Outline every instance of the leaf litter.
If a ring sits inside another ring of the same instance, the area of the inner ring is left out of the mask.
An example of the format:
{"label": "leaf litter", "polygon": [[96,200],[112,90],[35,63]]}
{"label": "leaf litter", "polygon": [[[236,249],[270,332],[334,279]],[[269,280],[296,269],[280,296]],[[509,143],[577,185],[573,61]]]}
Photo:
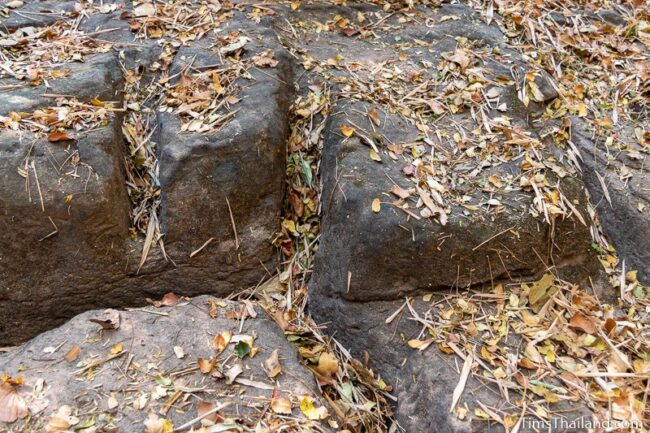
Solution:
{"label": "leaf litter", "polygon": [[[422,351],[435,344],[441,352],[464,359],[460,381],[449,404],[453,413],[463,418],[462,393],[469,374],[522,396],[511,413],[500,413],[480,403],[474,410],[476,417],[496,420],[511,430],[525,412],[548,418],[550,406],[562,400],[583,400],[599,415],[609,412],[615,420],[644,420],[650,359],[647,346],[647,290],[632,272],[621,272],[613,248],[607,243],[596,221],[594,233],[603,265],[622,294],[618,305],[601,304],[596,296],[550,275],[530,284],[508,284],[492,287],[495,297],[479,292],[425,296],[432,310],[418,314],[408,298],[403,307],[422,327],[422,333],[404,344]],[[465,183],[492,194],[517,188],[536,195],[530,212],[550,222],[555,217],[577,213],[553,180],[578,169],[564,166],[540,151],[546,144],[505,117],[488,118],[488,108],[507,111],[502,89],[513,79],[487,78],[477,59],[501,54],[460,37],[457,49],[444,53],[437,64],[401,66],[387,62],[368,71],[364,65],[335,56],[322,65],[306,53],[301,54],[305,69],[317,68],[330,79],[330,70],[348,69],[351,75],[339,79],[344,97],[368,100],[376,107],[367,112],[371,123],[379,127],[385,111],[397,113],[422,132],[417,142],[386,144],[352,124],[340,129],[346,138],[357,137],[371,147],[369,157],[380,163],[383,157],[404,159],[404,178],[413,185],[392,190],[403,208],[415,207],[420,217],[433,218],[444,225],[454,203],[471,213],[483,208],[497,213],[502,205],[497,199],[476,203],[458,186]],[[588,121],[596,136],[605,138],[611,147],[634,158],[648,151],[648,132],[640,121],[647,113],[648,54],[639,50],[639,43],[648,45],[648,7],[631,0],[633,14],[620,26],[591,20],[570,11],[575,2],[536,1],[536,8],[521,2],[500,1],[470,4],[488,21],[502,28],[512,48],[524,53],[529,69],[518,83],[518,98],[525,106],[546,101],[539,80],[543,68],[555,71],[560,96],[545,107],[544,117],[563,121],[547,135],[576,159],[580,158],[569,139],[570,115]],[[320,135],[330,111],[331,90],[324,85],[314,86],[294,103],[287,171],[287,210],[276,243],[286,259],[282,273],[256,289],[255,295],[293,342],[299,345],[304,363],[312,368],[340,427],[356,431],[388,432],[390,387],[316,326],[307,316],[307,283],[319,232],[320,197],[318,169],[322,143]],[[230,2],[208,1],[196,8],[183,1],[157,5],[141,1],[129,19],[131,28],[140,38],[170,38],[152,72],[161,73],[157,85],[142,89],[140,72],[127,71],[126,112],[123,129],[129,148],[127,166],[134,232],[145,238],[141,267],[151,246],[165,247],[157,216],[160,194],[151,107],[153,100],[180,115],[186,131],[206,132],[215,130],[234,112],[236,79],[246,75],[247,66],[236,60],[224,68],[198,71],[189,66],[174,86],[166,73],[178,45],[198,38],[229,17]],[[79,11],[44,29],[25,28],[11,34],[0,33],[2,74],[37,86],[67,75],[64,64],[111,47],[77,31]],[[54,142],[75,138],[68,133],[104,124],[115,110],[104,100],[90,106],[60,97],[55,106],[32,113],[10,113],[0,119],[3,127],[38,133]],[[336,16],[328,23],[298,23],[312,32],[342,31],[347,37],[372,37],[374,30],[391,30],[390,17],[408,22],[418,19],[418,10],[375,0],[385,9],[357,16],[357,22]],[[14,419],[27,414],[16,390],[21,380],[4,376],[0,396],[3,417]],[[46,431],[64,431],[80,422],[70,407],[62,407],[50,420]],[[518,178],[505,177],[485,169],[503,159],[520,162],[521,174]],[[298,402],[303,415],[312,420],[327,418],[327,410],[306,397]],[[443,131],[434,120],[457,113],[468,113],[468,125]],[[251,340],[220,337],[219,347],[238,344],[237,357],[242,358],[252,352]],[[173,430],[170,421],[153,415],[145,423],[145,431],[164,432]],[[246,46],[245,36],[234,35],[218,48],[226,56]],[[624,142],[614,126],[624,122],[634,126],[637,147]],[[279,394],[270,401],[273,414],[289,414],[292,402]],[[249,17],[254,20],[274,10],[264,5],[251,5]],[[216,359],[198,361],[201,372],[215,375]],[[120,351],[82,367],[84,374],[124,352]],[[256,57],[256,67],[273,67],[272,57]],[[438,153],[426,151],[444,137],[447,148]],[[520,339],[524,352],[511,352],[510,338]],[[280,361],[269,357],[267,371],[276,372]],[[473,173],[461,183],[452,173]],[[297,11],[302,2],[280,2]],[[397,58],[408,63],[408,46]],[[611,7],[595,0],[588,7]],[[373,211],[381,212],[380,202],[372,202]],[[423,1],[414,2],[436,7],[436,1]],[[18,172],[29,173],[29,160]],[[427,68],[437,71],[432,78],[427,75]]]}

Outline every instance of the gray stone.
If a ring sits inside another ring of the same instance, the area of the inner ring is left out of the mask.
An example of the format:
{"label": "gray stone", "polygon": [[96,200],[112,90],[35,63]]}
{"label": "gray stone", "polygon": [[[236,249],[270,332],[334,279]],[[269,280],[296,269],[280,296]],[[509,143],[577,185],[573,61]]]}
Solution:
{"label": "gray stone", "polygon": [[[198,403],[231,404],[218,414],[250,428],[267,415],[274,416],[270,403],[273,392],[292,401],[292,415],[305,433],[329,431],[325,421],[317,422],[307,420],[298,407],[303,396],[312,396],[317,407],[326,404],[321,398],[313,375],[299,363],[298,353],[272,319],[259,307],[251,304],[249,308],[235,302],[205,296],[181,301],[177,306],[168,308],[113,312],[113,316],[119,315],[119,329],[105,329],[90,319],[104,319],[103,310],[89,311],[74,318],[60,327],[40,335],[8,353],[0,354],[0,370],[13,376],[23,375],[25,384],[17,389],[33,412],[30,419],[10,425],[0,424],[0,431],[7,429],[24,432],[41,432],[50,418],[63,405],[70,406],[82,424],[92,419],[98,431],[111,432],[144,431],[144,422],[150,413],[169,419],[178,427],[196,417]],[[235,339],[244,336],[255,337],[253,347],[258,349],[254,357],[246,356],[240,360],[234,351]],[[273,379],[269,378],[262,364],[277,349],[282,372]],[[227,331],[232,333],[233,341],[221,355],[212,347],[215,336]],[[212,373],[204,374],[197,370],[197,360],[215,358],[217,362]],[[237,364],[241,364],[242,372],[230,386],[225,376]],[[121,351],[122,354],[92,369],[87,366]],[[78,358],[68,361],[63,358],[74,346],[79,349]],[[209,302],[217,303],[217,318],[211,318]],[[240,318],[241,311],[256,310],[256,317]],[[111,397],[115,400],[117,407],[108,406]],[[181,395],[169,403],[176,391]]]}

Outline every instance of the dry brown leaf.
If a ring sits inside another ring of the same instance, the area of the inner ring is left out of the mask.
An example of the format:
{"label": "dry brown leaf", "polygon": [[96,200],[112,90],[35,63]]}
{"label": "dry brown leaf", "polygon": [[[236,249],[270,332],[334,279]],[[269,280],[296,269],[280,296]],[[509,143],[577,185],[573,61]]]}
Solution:
{"label": "dry brown leaf", "polygon": [[278,349],[275,349],[271,354],[264,362],[264,367],[267,373],[270,378],[274,378],[282,372],[282,368],[279,359],[278,353]]}
{"label": "dry brown leaf", "polygon": [[286,415],[290,415],[292,412],[292,405],[290,399],[286,397],[279,395],[275,389],[271,401],[271,407],[274,413]]}
{"label": "dry brown leaf", "polygon": [[215,410],[216,406],[215,404],[210,402],[204,401],[199,401],[197,407],[197,416],[201,418],[202,420],[206,420],[213,424],[215,424],[223,421],[223,417],[217,412],[215,412],[208,414],[210,412]]}
{"label": "dry brown leaf", "polygon": [[410,192],[407,190],[400,187],[396,185],[393,185],[392,189],[391,187],[391,192],[398,197],[402,199],[406,199],[410,196]]}
{"label": "dry brown leaf", "polygon": [[316,369],[318,373],[326,377],[333,377],[337,374],[339,370],[339,366],[338,361],[334,355],[328,352],[323,352],[319,358],[318,365]]}
{"label": "dry brown leaf", "polygon": [[596,333],[596,328],[593,322],[586,316],[578,312],[573,315],[570,320],[569,325],[571,328],[578,329],[588,334],[592,334]]}
{"label": "dry brown leaf", "polygon": [[52,142],[56,142],[73,140],[74,138],[64,131],[55,131],[57,132],[50,133],[47,137],[48,141]]}
{"label": "dry brown leaf", "polygon": [[213,341],[213,347],[218,353],[222,353],[226,348],[230,342],[233,334],[229,331],[225,331],[220,334],[216,335]]}
{"label": "dry brown leaf", "polygon": [[355,133],[356,129],[347,125],[343,124],[340,127],[340,129],[344,136],[349,138],[350,137]]}
{"label": "dry brown leaf", "polygon": [[203,358],[198,358],[197,363],[200,371],[204,374],[209,374],[213,369],[217,362],[216,358],[212,358],[209,360],[207,360]]}
{"label": "dry brown leaf", "polygon": [[73,361],[77,360],[80,354],[80,350],[79,346],[75,345],[64,355],[64,359],[69,362],[73,362]]}
{"label": "dry brown leaf", "polygon": [[97,319],[92,318],[88,321],[99,324],[102,328],[107,330],[118,329],[120,325],[120,315],[119,311],[112,309],[108,309],[103,312],[101,317]]}
{"label": "dry brown leaf", "polygon": [[381,209],[381,202],[379,198],[374,198],[376,199],[373,199],[371,207],[372,207],[372,211],[375,213],[379,213]]}
{"label": "dry brown leaf", "polygon": [[380,126],[380,120],[376,109],[372,108],[372,109],[368,111],[368,115],[370,119],[376,126]]}

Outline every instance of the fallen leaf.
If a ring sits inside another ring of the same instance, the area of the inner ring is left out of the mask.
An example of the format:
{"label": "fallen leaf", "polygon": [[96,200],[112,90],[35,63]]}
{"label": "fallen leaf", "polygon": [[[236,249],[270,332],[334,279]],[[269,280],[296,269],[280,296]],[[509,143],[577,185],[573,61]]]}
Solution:
{"label": "fallen leaf", "polygon": [[282,396],[274,389],[273,394],[271,401],[271,407],[274,413],[288,415],[292,414],[292,405],[290,399]]}
{"label": "fallen leaf", "polygon": [[25,401],[17,392],[15,387],[7,383],[0,383],[0,422],[12,423],[19,419],[27,416],[29,412]]}
{"label": "fallen leaf", "polygon": [[156,13],[155,6],[151,3],[147,2],[141,4],[137,6],[133,9],[133,15],[136,17],[153,17]]}
{"label": "fallen leaf", "polygon": [[210,306],[209,313],[210,317],[214,319],[218,317],[218,306],[216,301],[212,300],[209,300],[205,303]]}
{"label": "fallen leaf", "polygon": [[529,302],[535,312],[539,311],[539,309],[550,297],[558,288],[553,286],[555,278],[552,274],[545,274],[540,280],[532,284],[529,294]]}
{"label": "fallen leaf", "polygon": [[241,374],[243,371],[241,364],[237,363],[226,372],[226,381],[228,384],[232,384],[239,374]]}
{"label": "fallen leaf", "polygon": [[70,427],[77,425],[79,423],[79,419],[75,416],[72,415],[72,407],[65,405],[60,407],[54,415],[49,419],[48,423],[45,427],[45,433],[62,433],[70,431]]}
{"label": "fallen leaf", "polygon": [[55,131],[57,132],[50,133],[47,137],[48,141],[52,142],[56,142],[73,140],[73,137],[68,134],[67,132],[63,131]]}
{"label": "fallen leaf", "polygon": [[114,329],[118,329],[120,325],[120,315],[119,311],[112,309],[106,309],[99,319],[90,318],[89,321],[99,324],[103,329],[109,330]]}
{"label": "fallen leaf", "polygon": [[222,353],[226,348],[231,340],[232,334],[230,331],[225,331],[220,334],[216,335],[213,341],[213,347],[218,353]]}
{"label": "fallen leaf", "polygon": [[347,125],[343,124],[340,127],[340,129],[344,136],[349,138],[350,137],[355,133],[356,129]]}
{"label": "fallen leaf", "polygon": [[409,191],[400,187],[396,185],[392,185],[394,186],[391,189],[391,193],[402,199],[407,199],[410,195]]}
{"label": "fallen leaf", "polygon": [[300,403],[300,408],[303,413],[308,419],[313,420],[318,420],[326,418],[329,414],[326,408],[322,406],[318,408],[315,407],[313,399],[309,396],[303,396]]}
{"label": "fallen leaf", "polygon": [[178,346],[174,346],[173,349],[173,350],[175,354],[178,359],[181,359],[185,357],[185,353],[182,347]]}
{"label": "fallen leaf", "polygon": [[77,360],[80,354],[80,350],[79,346],[75,345],[64,355],[64,359],[69,362],[73,362],[73,361]]}
{"label": "fallen leaf", "polygon": [[251,354],[251,350],[252,348],[247,342],[243,341],[240,341],[235,345],[234,350],[235,354],[241,359],[242,359],[247,355]]}
{"label": "fallen leaf", "polygon": [[223,421],[223,417],[217,412],[210,413],[209,415],[205,415],[208,413],[215,410],[215,404],[210,402],[204,401],[203,400],[198,402],[197,407],[197,416],[203,420],[207,420],[214,424],[218,423]]}
{"label": "fallen leaf", "polygon": [[572,328],[581,330],[588,334],[592,334],[596,333],[596,328],[593,322],[586,316],[578,312],[573,315],[570,320],[569,325]]}
{"label": "fallen leaf", "polygon": [[335,356],[328,352],[323,352],[319,358],[318,364],[316,368],[317,372],[322,375],[328,377],[335,377],[339,370],[339,366],[338,361]]}
{"label": "fallen leaf", "polygon": [[266,360],[265,360],[263,364],[268,376],[271,378],[274,378],[282,372],[282,368],[280,363],[277,349],[276,348]]}
{"label": "fallen leaf", "polygon": [[145,428],[145,433],[172,433],[174,429],[173,424],[171,420],[165,419],[159,417],[154,413],[150,413],[148,417],[144,422]]}
{"label": "fallen leaf", "polygon": [[376,126],[380,126],[380,120],[378,116],[377,110],[373,108],[374,109],[372,109],[368,111],[368,115],[370,119]]}
{"label": "fallen leaf", "polygon": [[372,202],[372,211],[375,213],[379,213],[381,209],[381,203],[379,198],[375,198]]}
{"label": "fallen leaf", "polygon": [[209,360],[207,360],[203,358],[198,358],[197,363],[200,371],[204,374],[209,374],[213,369],[216,364],[216,358],[212,358]]}
{"label": "fallen leaf", "polygon": [[112,410],[118,407],[119,405],[119,403],[115,397],[111,394],[108,399],[107,404],[107,406],[109,410]]}

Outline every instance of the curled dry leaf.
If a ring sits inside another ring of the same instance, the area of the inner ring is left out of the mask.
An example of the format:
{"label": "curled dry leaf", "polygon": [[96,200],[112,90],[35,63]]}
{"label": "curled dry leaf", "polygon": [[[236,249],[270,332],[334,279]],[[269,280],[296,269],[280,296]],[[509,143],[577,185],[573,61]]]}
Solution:
{"label": "curled dry leaf", "polygon": [[323,352],[319,358],[318,365],[316,368],[317,372],[322,375],[328,377],[335,377],[339,370],[339,366],[338,361],[334,355],[328,352]]}
{"label": "curled dry leaf", "polygon": [[271,378],[278,376],[282,372],[282,368],[280,363],[277,348],[271,354],[264,362],[263,364],[268,376]]}
{"label": "curled dry leaf", "polygon": [[271,401],[271,407],[273,411],[278,414],[290,415],[292,411],[292,405],[290,399],[286,397],[280,395],[278,391],[274,389]]}
{"label": "curled dry leaf", "polygon": [[56,142],[73,140],[74,138],[64,131],[55,131],[57,132],[50,133],[47,137],[48,141],[52,142]]}
{"label": "curled dry leaf", "polygon": [[12,423],[20,418],[24,418],[29,413],[26,402],[18,393],[15,387],[7,383],[0,383],[0,422]]}
{"label": "curled dry leaf", "polygon": [[213,341],[213,347],[218,353],[222,353],[226,348],[230,342],[233,334],[229,331],[225,331],[220,334],[216,335]]}
{"label": "curled dry leaf", "polygon": [[313,420],[318,420],[326,418],[329,416],[327,409],[323,406],[316,408],[313,398],[309,396],[303,396],[300,403],[300,408],[303,413],[308,419]]}
{"label": "curled dry leaf", "polygon": [[112,309],[106,309],[100,318],[96,319],[89,319],[91,322],[99,324],[102,328],[107,330],[118,329],[120,325],[120,315],[119,311]]}
{"label": "curled dry leaf", "polygon": [[200,371],[204,374],[209,374],[213,369],[217,362],[216,358],[212,358],[209,360],[207,360],[203,358],[198,358],[197,363]]}
{"label": "curled dry leaf", "polygon": [[350,137],[355,133],[356,129],[347,125],[343,124],[340,127],[340,129],[344,136],[349,138]]}
{"label": "curled dry leaf", "polygon": [[571,317],[569,324],[570,327],[576,329],[580,330],[588,334],[592,334],[596,333],[596,328],[593,322],[586,316],[578,312]]}
{"label": "curled dry leaf", "polygon": [[173,433],[173,424],[170,420],[161,418],[154,413],[150,413],[148,418],[144,421],[145,429],[145,433]]}

